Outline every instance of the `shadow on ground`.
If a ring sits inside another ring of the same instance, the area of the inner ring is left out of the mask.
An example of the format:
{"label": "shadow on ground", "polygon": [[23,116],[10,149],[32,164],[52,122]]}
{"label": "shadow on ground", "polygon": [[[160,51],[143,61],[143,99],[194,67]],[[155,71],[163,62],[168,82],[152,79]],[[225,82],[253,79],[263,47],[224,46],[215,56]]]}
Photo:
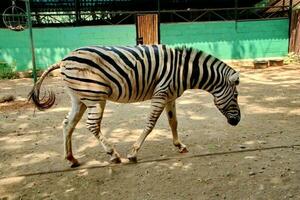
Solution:
{"label": "shadow on ground", "polygon": [[[84,197],[88,199],[290,199],[297,199],[300,194],[300,177],[299,173],[300,151],[300,92],[300,72],[298,66],[286,66],[282,68],[272,68],[261,70],[241,69],[240,102],[242,113],[242,120],[238,127],[230,127],[224,118],[214,106],[210,95],[202,91],[188,91],[177,102],[180,137],[190,150],[188,154],[179,154],[172,144],[172,138],[165,115],[161,116],[154,131],[147,139],[138,157],[139,164],[109,165],[107,156],[95,138],[86,130],[84,120],[79,123],[73,137],[73,146],[74,154],[82,164],[80,168],[71,171],[63,158],[62,133],[62,120],[69,110],[69,99],[58,78],[50,78],[45,83],[54,90],[57,96],[57,105],[45,112],[36,111],[31,106],[7,108],[0,107],[0,199],[80,199]],[[104,116],[102,131],[121,153],[123,157],[142,131],[149,107],[149,102],[126,104],[108,103]],[[0,81],[1,94],[11,94],[17,96],[17,100],[23,101],[33,85],[29,79]]]}

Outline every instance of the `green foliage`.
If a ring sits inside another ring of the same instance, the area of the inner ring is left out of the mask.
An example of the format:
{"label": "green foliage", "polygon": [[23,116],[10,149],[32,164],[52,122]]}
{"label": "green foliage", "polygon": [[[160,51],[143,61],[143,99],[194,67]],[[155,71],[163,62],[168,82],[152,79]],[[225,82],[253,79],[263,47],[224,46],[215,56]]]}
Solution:
{"label": "green foliage", "polygon": [[300,64],[300,55],[293,52],[292,52],[288,54],[286,58],[285,56],[284,63],[285,64],[290,64],[295,63]]}
{"label": "green foliage", "polygon": [[16,64],[9,65],[8,63],[0,62],[0,79],[11,79],[16,78],[15,65]]}
{"label": "green foliage", "polygon": [[261,1],[254,6],[258,7],[264,7],[269,5],[273,0],[263,0]]}

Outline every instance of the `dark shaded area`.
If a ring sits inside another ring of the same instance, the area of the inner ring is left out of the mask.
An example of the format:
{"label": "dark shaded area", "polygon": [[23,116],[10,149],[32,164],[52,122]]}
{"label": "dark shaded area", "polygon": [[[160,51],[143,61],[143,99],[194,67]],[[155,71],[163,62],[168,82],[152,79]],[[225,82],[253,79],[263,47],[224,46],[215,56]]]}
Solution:
{"label": "dark shaded area", "polygon": [[[81,11],[91,10],[114,11],[149,11],[158,10],[159,4],[160,2],[160,8],[163,10],[192,9],[215,8],[230,8],[235,7],[235,0],[221,0],[223,1],[215,0],[159,0],[154,1],[152,0],[104,0],[62,0],[32,0],[32,7],[33,11],[40,12],[60,11],[75,10],[79,6]],[[251,7],[262,0],[244,0],[242,1],[237,1],[237,7]]]}
{"label": "dark shaded area", "polygon": [[[175,22],[198,21],[234,20],[251,19],[257,19],[266,18],[265,13],[268,7],[258,9],[257,6],[262,0],[224,0],[220,1],[216,0],[203,0],[201,1],[195,0],[116,0],[45,0],[30,0],[33,22],[33,26],[70,26],[112,24],[134,24],[136,20],[136,15],[147,12],[156,13],[160,13],[160,22]],[[280,5],[280,10],[277,9],[275,15],[268,13],[267,17],[278,17],[287,16],[288,6]],[[11,5],[11,1],[5,1],[0,6],[0,11],[2,14],[4,10]],[[25,10],[24,2],[17,1],[17,5]],[[1,19],[0,26],[3,27],[4,25]]]}

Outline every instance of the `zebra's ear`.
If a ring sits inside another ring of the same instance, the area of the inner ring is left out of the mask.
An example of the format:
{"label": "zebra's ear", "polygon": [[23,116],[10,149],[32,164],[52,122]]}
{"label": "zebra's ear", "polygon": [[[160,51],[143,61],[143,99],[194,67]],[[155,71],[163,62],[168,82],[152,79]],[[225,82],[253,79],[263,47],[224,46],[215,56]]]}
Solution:
{"label": "zebra's ear", "polygon": [[231,85],[238,85],[239,83],[239,74],[241,73],[237,72],[235,73],[229,77],[229,81]]}

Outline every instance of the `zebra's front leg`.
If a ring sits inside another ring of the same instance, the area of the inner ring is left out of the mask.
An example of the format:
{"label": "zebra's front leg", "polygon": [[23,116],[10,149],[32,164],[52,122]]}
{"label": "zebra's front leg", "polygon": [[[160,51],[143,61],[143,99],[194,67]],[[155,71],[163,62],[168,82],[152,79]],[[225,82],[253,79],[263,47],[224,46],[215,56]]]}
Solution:
{"label": "zebra's front leg", "polygon": [[88,106],[88,112],[87,127],[99,141],[103,147],[105,151],[111,158],[110,157],[110,162],[115,163],[120,163],[121,161],[119,153],[116,150],[106,139],[102,134],[101,131],[101,123],[105,106],[106,102],[105,100],[101,100],[100,103]]}
{"label": "zebra's front leg", "polygon": [[86,106],[77,99],[73,97],[71,97],[72,106],[71,110],[66,118],[64,119],[63,124],[64,145],[65,159],[69,161],[71,164],[71,168],[76,167],[80,165],[77,159],[74,158],[72,151],[72,144],[71,140],[72,138],[72,134],[78,122],[81,118],[83,114],[86,109]]}
{"label": "zebra's front leg", "polygon": [[143,131],[143,132],[139,137],[132,147],[131,153],[128,154],[127,157],[128,158],[130,162],[137,162],[137,154],[142,145],[146,138],[153,129],[157,121],[165,106],[165,99],[160,97],[154,97],[151,102],[151,109],[150,114],[147,121],[146,126]]}
{"label": "zebra's front leg", "polygon": [[180,140],[178,136],[177,128],[178,122],[177,123],[176,109],[176,105],[175,100],[170,102],[169,101],[166,105],[166,108],[165,108],[168,119],[169,125],[170,125],[173,137],[173,142],[174,146],[178,148],[180,153],[187,153],[188,151],[186,147]]}

